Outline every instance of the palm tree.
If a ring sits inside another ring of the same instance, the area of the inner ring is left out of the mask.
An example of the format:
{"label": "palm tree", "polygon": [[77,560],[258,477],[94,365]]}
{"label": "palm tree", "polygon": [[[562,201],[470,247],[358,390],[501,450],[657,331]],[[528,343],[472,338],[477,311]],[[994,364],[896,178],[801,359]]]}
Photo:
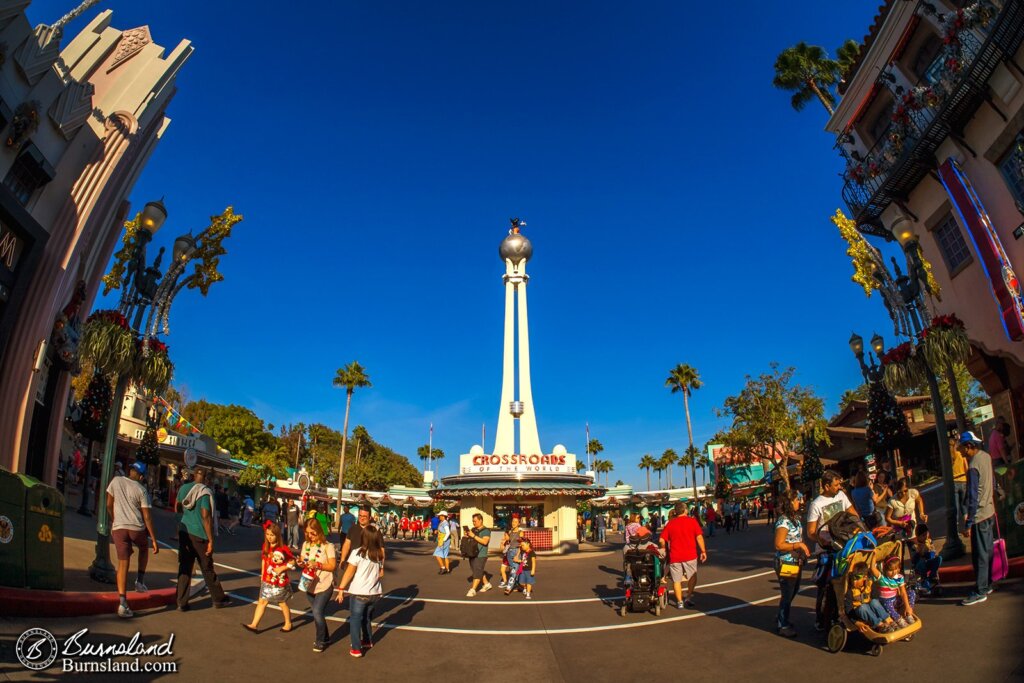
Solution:
{"label": "palm tree", "polygon": [[586,462],[585,464],[582,460],[576,460],[576,469],[577,473],[581,473],[585,470],[586,466]]}
{"label": "palm tree", "polygon": [[608,460],[605,460],[604,463],[606,478],[605,480],[606,486],[609,484],[609,476],[610,472],[614,470],[614,463]]}
{"label": "palm tree", "polygon": [[[693,433],[688,400],[692,392],[701,388],[703,384],[697,371],[691,366],[687,364],[678,364],[671,371],[664,384],[671,389],[671,393],[683,392],[684,404],[689,441],[689,448],[693,448]],[[696,469],[695,462],[690,463],[694,483],[696,480]]]}
{"label": "palm tree", "polygon": [[658,476],[658,490],[662,490],[662,473],[666,467],[663,462],[660,458],[655,460],[654,470]]}
{"label": "palm tree", "polygon": [[776,59],[773,85],[778,88],[794,92],[791,102],[793,108],[799,112],[814,96],[818,99],[831,116],[834,112],[835,99],[829,89],[838,82],[840,75],[838,62],[828,57],[827,53],[819,46],[810,46],[802,41],[796,45],[783,50]]}
{"label": "palm tree", "polygon": [[597,439],[589,439],[587,446],[587,450],[591,458],[596,458],[599,453],[603,452],[604,448],[600,441]]}
{"label": "palm tree", "polygon": [[641,469],[646,470],[646,483],[647,487],[646,490],[651,491],[650,476],[651,469],[652,469],[656,466],[657,462],[650,454],[646,454],[641,457],[638,466]]}
{"label": "palm tree", "polygon": [[426,471],[427,463],[431,459],[436,460],[444,459],[444,454],[443,450],[436,448],[431,449],[430,444],[425,444],[417,448],[417,455],[424,463],[424,471]]}
{"label": "palm tree", "polygon": [[331,384],[336,387],[344,387],[346,391],[346,406],[342,438],[342,444],[339,467],[337,508],[334,521],[335,525],[340,527],[340,520],[342,505],[342,493],[344,485],[344,478],[345,460],[349,419],[352,396],[356,388],[368,387],[372,386],[369,378],[364,369],[358,361],[354,361],[343,368],[338,368]]}
{"label": "palm tree", "polygon": [[860,54],[861,46],[856,40],[848,39],[836,51],[838,71],[840,78],[840,82],[844,81]]}
{"label": "palm tree", "polygon": [[673,449],[669,448],[664,451],[660,459],[660,461],[663,467],[667,472],[667,485],[669,489],[673,488],[672,472],[672,468],[676,463],[678,459],[678,455]]}

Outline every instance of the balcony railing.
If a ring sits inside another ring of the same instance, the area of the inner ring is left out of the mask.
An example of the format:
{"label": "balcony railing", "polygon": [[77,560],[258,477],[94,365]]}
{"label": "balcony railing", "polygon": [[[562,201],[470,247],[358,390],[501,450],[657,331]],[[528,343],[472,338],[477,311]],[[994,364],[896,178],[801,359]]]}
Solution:
{"label": "balcony railing", "polygon": [[867,154],[858,159],[839,147],[848,160],[842,195],[861,231],[891,239],[891,234],[880,224],[879,216],[892,201],[904,199],[935,165],[934,152],[947,136],[960,133],[986,97],[987,82],[1000,61],[1013,56],[1024,40],[1024,0],[1004,0],[1004,5],[991,20],[978,27],[985,37],[980,41],[969,24],[958,28],[950,15],[950,33],[956,37],[910,92],[897,90],[892,112],[892,121]]}

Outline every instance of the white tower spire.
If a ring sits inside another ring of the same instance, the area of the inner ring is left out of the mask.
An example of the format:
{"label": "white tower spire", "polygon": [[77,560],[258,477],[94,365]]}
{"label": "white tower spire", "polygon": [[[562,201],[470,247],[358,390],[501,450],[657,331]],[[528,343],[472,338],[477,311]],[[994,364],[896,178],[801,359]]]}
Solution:
{"label": "white tower spire", "polygon": [[[532,255],[532,244],[520,231],[525,222],[514,218],[508,235],[499,247],[499,253],[506,265],[506,272],[503,278],[505,289],[505,320],[501,401],[494,454],[543,455],[540,445],[530,379],[529,336],[526,289],[529,278],[526,272],[526,263]],[[519,447],[516,449],[515,420],[519,421]],[[517,345],[518,349],[518,374],[516,363]],[[518,316],[518,335],[516,335],[516,322]]]}

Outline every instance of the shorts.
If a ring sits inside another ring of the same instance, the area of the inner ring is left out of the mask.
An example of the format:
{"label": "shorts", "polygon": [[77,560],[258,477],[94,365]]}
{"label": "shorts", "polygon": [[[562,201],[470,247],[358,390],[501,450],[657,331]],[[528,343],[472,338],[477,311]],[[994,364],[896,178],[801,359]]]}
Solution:
{"label": "shorts", "polygon": [[485,565],[488,558],[486,555],[480,555],[469,559],[473,579],[478,580],[483,578]]}
{"label": "shorts", "polygon": [[145,554],[148,550],[149,542],[149,536],[146,530],[119,529],[111,531],[111,537],[114,543],[118,560],[129,560],[133,553],[132,546],[137,546],[141,553]]}
{"label": "shorts", "polygon": [[669,572],[673,583],[681,583],[686,579],[696,576],[698,568],[698,559],[689,561],[669,564]]}
{"label": "shorts", "polygon": [[522,585],[535,585],[535,578],[530,570],[525,570],[519,574],[517,578],[518,583]]}
{"label": "shorts", "polygon": [[448,558],[450,550],[450,544],[451,543],[447,542],[442,545],[437,546],[433,553],[433,556],[445,559]]}

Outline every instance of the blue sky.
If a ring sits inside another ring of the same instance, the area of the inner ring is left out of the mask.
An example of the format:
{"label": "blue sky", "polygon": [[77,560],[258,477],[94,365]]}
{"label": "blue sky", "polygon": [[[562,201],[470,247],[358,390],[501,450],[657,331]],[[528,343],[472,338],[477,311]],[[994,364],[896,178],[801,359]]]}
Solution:
{"label": "blue sky", "polygon": [[[787,94],[771,87],[777,52],[801,39],[834,50],[846,37],[862,38],[876,8],[857,1],[762,3],[596,2],[353,2],[281,3],[106,0],[69,26],[75,33],[101,9],[112,9],[118,29],[148,24],[156,41],[169,49],[187,37],[197,50],[180,74],[170,127],[131,196],[135,208],[163,195],[171,215],[155,242],[164,245],[230,204],[246,217],[228,241],[219,282],[205,299],[186,291],[175,302],[168,341],[180,381],[191,397],[247,405],[270,423],[322,421],[341,428],[345,393],[330,386],[335,369],[355,359],[365,365],[375,386],[356,393],[351,420],[403,453],[412,454],[435,424],[435,444],[450,454],[440,473],[453,473],[456,455],[478,442],[483,422],[492,440],[499,403],[503,272],[496,250],[512,215],[525,217],[536,254],[529,267],[533,386],[543,447],[561,443],[582,456],[586,421],[616,467],[611,477],[641,486],[640,455],[687,446],[682,400],[663,387],[669,369],[681,361],[697,367],[706,384],[690,401],[698,447],[721,425],[713,409],[772,361],[798,366],[798,381],[815,386],[833,412],[843,390],[861,381],[847,344],[850,332],[893,334],[881,303],[853,284],[844,245],[828,218],[840,204],[840,163],[818,104],[794,113]],[[56,20],[72,3],[35,0],[28,13],[33,22]]]}

